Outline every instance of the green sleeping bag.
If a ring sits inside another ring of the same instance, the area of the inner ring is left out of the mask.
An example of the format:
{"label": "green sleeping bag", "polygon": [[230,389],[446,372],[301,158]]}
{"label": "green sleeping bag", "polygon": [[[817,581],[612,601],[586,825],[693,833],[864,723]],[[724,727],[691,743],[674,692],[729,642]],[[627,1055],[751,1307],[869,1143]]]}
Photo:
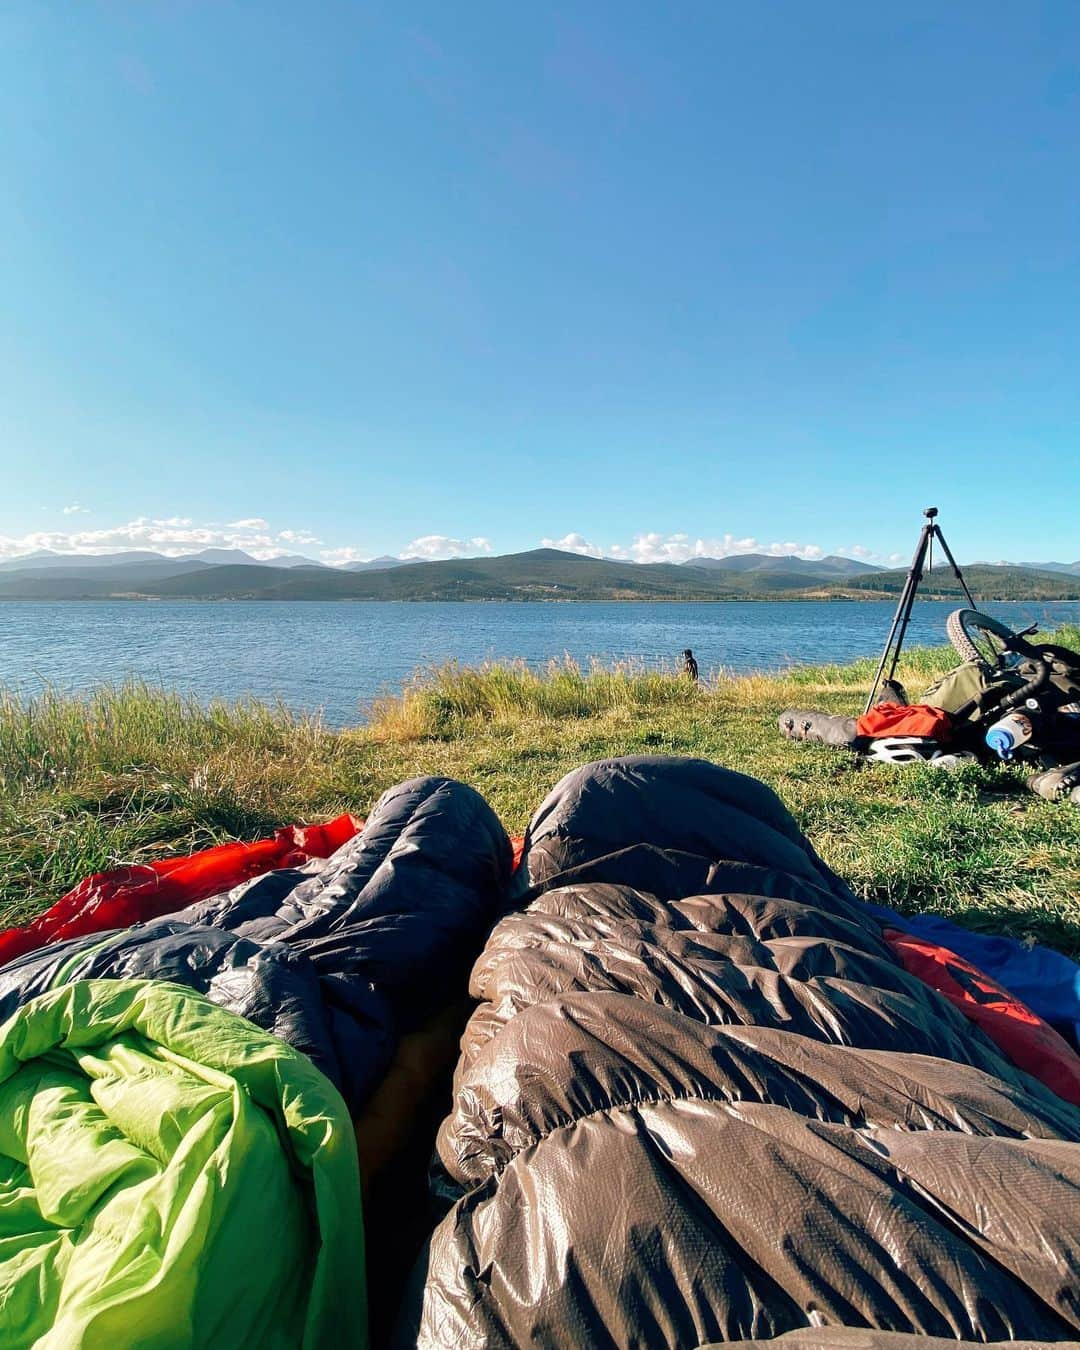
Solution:
{"label": "green sleeping bag", "polygon": [[367,1318],[360,1189],[354,1132],[344,1102],[331,1082],[300,1053],[232,1013],[177,985],[147,981],[77,981],[30,1001],[0,1028],[0,1346],[17,1347],[297,1347],[352,1347],[366,1344]]}

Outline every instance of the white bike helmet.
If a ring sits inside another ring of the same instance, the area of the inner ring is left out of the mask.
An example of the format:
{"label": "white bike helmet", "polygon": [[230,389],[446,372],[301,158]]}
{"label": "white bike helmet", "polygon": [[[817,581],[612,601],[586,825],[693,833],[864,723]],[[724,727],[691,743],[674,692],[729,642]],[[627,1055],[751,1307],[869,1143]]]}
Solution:
{"label": "white bike helmet", "polygon": [[929,738],[913,736],[900,736],[896,737],[884,737],[873,741],[866,752],[867,758],[879,762],[897,764],[926,761],[939,747],[938,742]]}

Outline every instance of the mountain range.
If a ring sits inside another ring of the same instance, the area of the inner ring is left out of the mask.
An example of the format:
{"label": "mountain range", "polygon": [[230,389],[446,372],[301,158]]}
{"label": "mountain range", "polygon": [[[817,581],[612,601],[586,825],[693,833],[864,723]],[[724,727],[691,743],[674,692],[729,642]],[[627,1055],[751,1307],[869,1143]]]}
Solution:
{"label": "mountain range", "polygon": [[[674,563],[643,564],[585,556],[553,549],[540,549],[509,555],[438,561],[404,560],[385,557],[333,568],[296,555],[261,562],[238,550],[210,550],[177,559],[141,550],[98,556],[41,554],[0,562],[0,599],[64,600],[126,598],[330,600],[708,600],[773,598],[857,600],[897,596],[907,576],[907,569],[882,569],[863,562],[834,556],[812,561],[791,556],[744,554]],[[1011,565],[975,563],[963,569],[977,600],[1062,600],[1080,598],[1080,564]],[[935,570],[924,578],[920,592],[923,597],[963,597],[951,570]]]}
{"label": "mountain range", "polygon": [[1080,576],[1080,560],[1070,563],[1049,562],[1045,563],[1026,563],[1021,565],[1032,569],[1056,572]]}
{"label": "mountain range", "polygon": [[779,555],[748,553],[716,558],[705,557],[688,560],[682,566],[743,573],[780,572],[803,576],[809,579],[837,578],[883,570],[871,564],[831,554],[821,559],[803,559],[795,555]]}
{"label": "mountain range", "polygon": [[[18,571],[22,572],[60,569],[65,572],[102,567],[131,566],[142,563],[175,565],[180,570],[190,570],[191,565],[205,566],[220,565],[258,565],[258,560],[240,549],[209,548],[196,553],[171,557],[157,552],[145,550],[125,550],[110,554],[64,554],[44,549],[0,562],[0,572]],[[325,565],[300,555],[277,555],[272,560],[274,567],[324,567]]]}

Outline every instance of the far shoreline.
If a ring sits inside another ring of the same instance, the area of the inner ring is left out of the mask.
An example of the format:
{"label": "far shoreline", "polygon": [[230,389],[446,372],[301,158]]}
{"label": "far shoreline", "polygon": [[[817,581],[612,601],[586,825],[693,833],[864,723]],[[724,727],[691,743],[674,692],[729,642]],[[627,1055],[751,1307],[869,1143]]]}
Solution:
{"label": "far shoreline", "polygon": [[[69,596],[0,596],[0,604],[200,604],[221,605],[235,603],[281,604],[443,604],[448,605],[471,604],[514,605],[529,604],[560,605],[590,604],[629,605],[695,604],[700,605],[795,603],[807,604],[897,603],[900,595],[894,592],[864,593],[853,595],[759,594],[717,597],[647,596],[621,597],[565,597],[539,596],[506,597],[460,596],[389,597],[371,596],[280,597],[263,595],[171,596],[136,594]],[[1071,604],[1080,602],[1080,591],[1074,595],[1030,596],[976,595],[976,604]],[[919,600],[967,605],[963,594],[941,594],[922,590]]]}

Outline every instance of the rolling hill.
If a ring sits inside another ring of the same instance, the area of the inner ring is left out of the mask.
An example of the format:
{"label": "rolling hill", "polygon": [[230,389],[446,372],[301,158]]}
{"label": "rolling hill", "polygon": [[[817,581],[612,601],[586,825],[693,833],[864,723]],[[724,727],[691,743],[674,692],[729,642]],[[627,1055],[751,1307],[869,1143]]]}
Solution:
{"label": "rolling hill", "polygon": [[[1055,600],[1080,599],[1080,576],[1008,565],[978,563],[961,567],[965,578],[976,600]],[[856,598],[898,596],[907,577],[907,569],[896,569],[850,579],[830,587],[832,591]],[[950,568],[937,568],[924,576],[918,593],[922,598],[965,599],[961,588]]]}
{"label": "rolling hill", "polygon": [[1018,566],[1041,571],[1049,571],[1076,576],[1080,576],[1080,560],[1069,563],[1050,562],[1044,563],[1022,563]]}
{"label": "rolling hill", "polygon": [[125,597],[312,600],[357,599],[428,600],[484,599],[489,600],[554,600],[669,599],[703,600],[744,597],[753,587],[737,575],[715,574],[674,564],[641,565],[595,559],[549,548],[519,554],[432,562],[403,562],[397,566],[363,571],[321,568],[287,568],[256,564],[205,566],[164,575],[155,563],[139,576],[137,570],[87,569],[63,575],[50,568],[47,573],[28,571],[0,577],[0,598],[64,599]]}
{"label": "rolling hill", "polygon": [[381,555],[370,560],[364,561],[353,561],[343,564],[341,570],[352,572],[360,572],[387,569],[406,565],[406,560],[389,555]]}
{"label": "rolling hill", "polygon": [[871,564],[835,555],[829,555],[820,559],[803,559],[794,555],[779,555],[750,553],[730,555],[720,558],[697,558],[684,562],[683,566],[739,573],[782,573],[802,576],[808,580],[829,579],[876,572],[880,569]]}
{"label": "rolling hill", "polygon": [[[738,560],[708,560],[717,565],[639,564],[587,557],[554,549],[539,549],[517,554],[442,561],[410,561],[361,570],[289,563],[228,562],[220,565],[202,559],[126,558],[103,560],[70,559],[65,567],[52,562],[0,572],[0,599],[74,600],[111,598],[309,600],[491,600],[607,601],[612,600],[701,601],[774,598],[855,600],[896,597],[905,582],[906,570],[880,570],[844,559],[805,560],[746,555]],[[1011,566],[976,564],[964,570],[972,590],[980,599],[1062,600],[1080,598],[1080,578],[1066,573]],[[924,579],[921,596],[952,599],[963,595],[951,572],[938,569]]]}
{"label": "rolling hill", "polygon": [[[234,564],[259,565],[259,560],[240,549],[208,548],[197,552],[172,557],[155,551],[133,549],[107,554],[80,554],[60,553],[45,549],[0,562],[0,573],[10,572],[64,574],[76,570],[81,574],[88,570],[120,567],[129,568],[142,563],[191,570],[187,565],[196,564],[201,566]],[[281,554],[269,560],[274,567],[321,567],[325,566],[303,556]]]}
{"label": "rolling hill", "polygon": [[252,598],[295,599],[369,599],[436,600],[475,599],[502,600],[714,599],[738,594],[740,587],[673,564],[643,566],[587,558],[553,549],[541,549],[519,554],[471,559],[404,563],[397,567],[359,572],[331,571],[283,573],[274,567],[214,569],[212,573],[158,580],[148,592],[158,596],[244,594]]}

